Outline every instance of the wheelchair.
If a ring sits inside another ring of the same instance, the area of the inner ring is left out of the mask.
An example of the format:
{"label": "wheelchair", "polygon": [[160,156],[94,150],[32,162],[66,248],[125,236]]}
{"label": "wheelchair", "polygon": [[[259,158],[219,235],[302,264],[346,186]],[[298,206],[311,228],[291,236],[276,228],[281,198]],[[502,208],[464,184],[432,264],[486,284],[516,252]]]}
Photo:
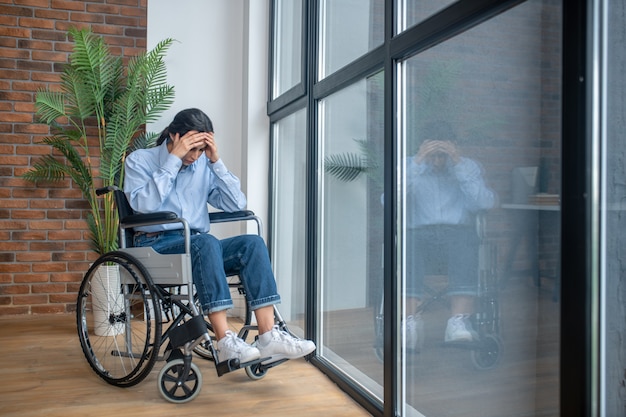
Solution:
{"label": "wheelchair", "polygon": [[[109,384],[120,387],[134,386],[144,380],[151,372],[157,361],[166,361],[158,375],[157,383],[160,394],[167,400],[174,403],[183,403],[193,400],[201,391],[202,375],[197,365],[192,362],[192,354],[214,362],[218,377],[232,371],[244,368],[249,378],[255,380],[263,378],[269,369],[282,363],[288,359],[263,364],[269,357],[241,364],[237,358],[220,361],[211,324],[203,316],[192,280],[190,246],[191,234],[187,222],[172,212],[161,212],[145,214],[134,213],[123,192],[114,186],[96,189],[97,196],[113,192],[119,216],[119,250],[101,255],[88,270],[81,283],[77,299],[76,317],[78,334],[82,350],[89,364],[96,374]],[[159,254],[150,247],[132,247],[133,227],[170,223],[182,223],[185,239],[185,253],[168,255]],[[251,210],[231,213],[221,212],[210,213],[211,223],[256,221],[258,235],[262,233],[261,221]],[[251,324],[252,314],[246,302],[245,322],[237,335],[245,340],[258,327]],[[230,276],[229,286],[245,296],[245,291],[238,277]],[[281,330],[289,331],[278,310],[274,307],[275,321]]]}
{"label": "wheelchair", "polygon": [[[501,360],[503,349],[503,343],[500,336],[500,313],[498,299],[497,246],[486,239],[486,223],[483,213],[476,216],[476,229],[479,239],[479,254],[478,295],[476,301],[476,312],[470,318],[470,322],[478,337],[471,341],[442,343],[443,347],[469,350],[471,361],[475,369],[486,370],[495,368]],[[374,330],[375,334],[374,351],[377,358],[382,362],[384,358],[384,306],[382,296],[379,307],[374,313]],[[439,289],[425,285],[424,289],[426,297],[418,308],[419,313],[424,312],[436,302],[442,302],[448,305],[446,296],[447,286]],[[445,266],[437,265],[433,274],[440,275]]]}

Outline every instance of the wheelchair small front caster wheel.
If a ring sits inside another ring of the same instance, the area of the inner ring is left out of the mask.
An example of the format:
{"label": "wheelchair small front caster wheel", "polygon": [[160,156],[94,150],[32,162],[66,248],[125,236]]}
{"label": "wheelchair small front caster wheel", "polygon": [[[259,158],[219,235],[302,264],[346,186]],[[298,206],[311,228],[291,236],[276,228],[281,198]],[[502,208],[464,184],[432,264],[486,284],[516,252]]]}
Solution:
{"label": "wheelchair small front caster wheel", "polygon": [[159,391],[164,398],[169,401],[175,403],[185,403],[194,399],[200,392],[202,384],[202,377],[199,368],[193,363],[191,363],[189,372],[185,375],[181,375],[185,372],[185,365],[183,359],[176,359],[167,363],[160,372],[157,380]]}
{"label": "wheelchair small front caster wheel", "polygon": [[481,370],[486,370],[494,368],[498,363],[501,357],[503,347],[502,343],[498,337],[494,335],[484,335],[478,348],[471,351],[471,356],[472,362],[475,368]]}
{"label": "wheelchair small front caster wheel", "polygon": [[266,374],[267,373],[267,369],[261,367],[261,364],[256,364],[245,367],[245,371],[248,377],[252,380],[259,380],[263,378]]}

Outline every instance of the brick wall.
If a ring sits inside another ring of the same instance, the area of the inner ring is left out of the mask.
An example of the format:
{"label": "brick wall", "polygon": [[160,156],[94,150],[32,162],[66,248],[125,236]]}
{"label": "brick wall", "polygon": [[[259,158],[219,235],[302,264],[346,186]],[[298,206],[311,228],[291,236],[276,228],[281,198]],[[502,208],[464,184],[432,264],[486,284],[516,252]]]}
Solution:
{"label": "brick wall", "polygon": [[88,266],[97,256],[90,248],[86,222],[87,206],[78,190],[69,181],[51,186],[36,186],[19,178],[39,156],[50,152],[50,147],[37,144],[49,132],[47,126],[34,122],[34,102],[37,89],[57,83],[72,46],[67,36],[67,29],[71,26],[81,27],[90,26],[94,33],[103,35],[114,53],[128,58],[146,49],[146,0],[108,0],[80,1],[58,0],[0,0],[0,315],[17,314],[61,313],[74,310],[77,289]]}

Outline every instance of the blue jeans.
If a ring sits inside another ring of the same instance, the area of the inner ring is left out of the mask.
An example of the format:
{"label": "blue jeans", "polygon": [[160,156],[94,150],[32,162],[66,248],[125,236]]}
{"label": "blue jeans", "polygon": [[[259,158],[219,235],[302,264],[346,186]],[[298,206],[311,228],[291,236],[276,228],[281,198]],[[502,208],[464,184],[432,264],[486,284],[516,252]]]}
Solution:
{"label": "blue jeans", "polygon": [[457,295],[476,296],[478,291],[479,245],[480,241],[474,226],[458,225],[432,225],[407,230],[407,279],[406,288],[407,296],[423,299],[424,295],[424,275],[429,274],[448,274],[448,295]]}
{"label": "blue jeans", "polygon": [[[191,257],[193,281],[204,313],[212,313],[232,308],[233,304],[227,280],[227,275],[239,275],[245,291],[248,305],[251,310],[270,305],[278,304],[280,301],[266,245],[261,237],[256,235],[242,235],[220,240],[208,233],[193,233],[191,237]],[[155,235],[138,234],[134,235],[134,246],[150,246],[157,252],[163,254],[171,254],[184,253],[184,236],[182,230],[159,232]]]}

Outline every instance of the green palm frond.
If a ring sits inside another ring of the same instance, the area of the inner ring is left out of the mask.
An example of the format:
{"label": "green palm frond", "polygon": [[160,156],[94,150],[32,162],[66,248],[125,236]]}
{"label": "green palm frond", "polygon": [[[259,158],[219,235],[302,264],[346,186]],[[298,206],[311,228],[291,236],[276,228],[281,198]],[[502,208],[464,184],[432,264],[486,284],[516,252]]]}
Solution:
{"label": "green palm frond", "polygon": [[[23,177],[35,183],[59,181],[68,177],[79,188],[91,207],[88,220],[94,251],[104,253],[117,248],[117,216],[113,206],[112,196],[97,198],[93,189],[95,184],[123,186],[124,160],[129,151],[145,146],[153,146],[156,134],[147,135],[143,133],[146,123],[156,121],[160,114],[173,103],[175,89],[167,84],[164,56],[173,39],[162,40],[153,50],[129,59],[129,65],[125,69],[121,57],[112,55],[103,37],[94,35],[89,29],[72,29],[68,31],[73,43],[73,50],[61,76],[61,81],[58,92],[48,89],[38,91],[35,102],[37,119],[50,126],[51,136],[45,138],[42,142],[57,151],[58,155],[47,155],[36,161]],[[99,161],[95,161],[91,154],[88,140],[97,135],[99,143]]]}
{"label": "green palm frond", "polygon": [[137,136],[132,142],[128,150],[128,154],[135,150],[140,149],[146,149],[155,146],[157,140],[159,135],[158,133],[150,132],[146,132]]}
{"label": "green palm frond", "polygon": [[33,165],[32,169],[23,174],[23,178],[35,183],[42,182],[57,182],[62,180],[69,175],[69,167],[56,158],[51,155],[44,155]]}
{"label": "green palm frond", "polygon": [[49,125],[51,124],[59,118],[65,116],[65,96],[63,92],[44,90],[37,91],[35,106],[36,106],[36,113],[40,121]]}
{"label": "green palm frond", "polygon": [[353,153],[344,153],[340,154],[330,155],[324,159],[324,168],[326,172],[335,177],[341,181],[350,182],[358,178],[360,174],[366,171],[367,167],[360,155]]}

